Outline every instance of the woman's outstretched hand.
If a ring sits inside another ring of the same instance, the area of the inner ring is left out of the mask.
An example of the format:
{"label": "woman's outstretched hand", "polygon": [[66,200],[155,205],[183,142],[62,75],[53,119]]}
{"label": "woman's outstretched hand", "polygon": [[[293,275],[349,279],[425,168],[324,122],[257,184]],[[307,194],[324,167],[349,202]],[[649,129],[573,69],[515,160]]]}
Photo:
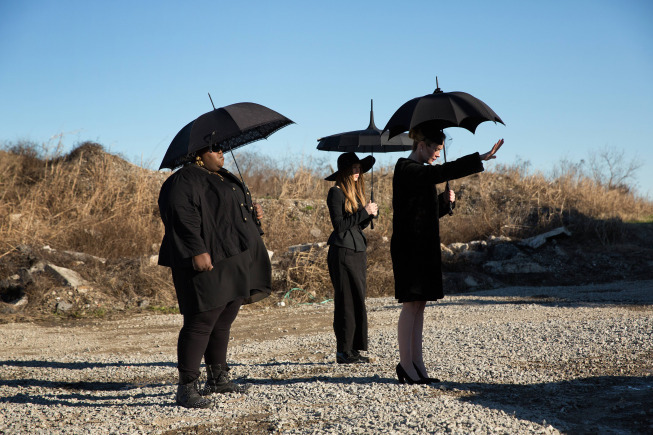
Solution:
{"label": "woman's outstretched hand", "polygon": [[192,258],[192,262],[194,270],[199,271],[209,271],[213,269],[211,260],[211,256],[207,253],[203,253],[195,256]]}
{"label": "woman's outstretched hand", "polygon": [[504,139],[500,139],[497,143],[495,143],[491,150],[489,152],[480,155],[480,159],[484,161],[490,160],[491,159],[495,159],[496,157],[495,155],[499,149],[500,149],[504,142]]}
{"label": "woman's outstretched hand", "polygon": [[374,216],[376,216],[378,212],[378,205],[375,203],[370,201],[365,207],[365,209],[369,215]]}

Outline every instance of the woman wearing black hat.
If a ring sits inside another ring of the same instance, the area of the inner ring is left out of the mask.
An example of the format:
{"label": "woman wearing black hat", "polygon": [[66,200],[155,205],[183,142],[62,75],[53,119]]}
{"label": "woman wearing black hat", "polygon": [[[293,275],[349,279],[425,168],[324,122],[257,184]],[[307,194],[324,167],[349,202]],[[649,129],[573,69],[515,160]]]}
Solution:
{"label": "woman wearing black hat", "polygon": [[395,296],[402,305],[398,326],[398,339],[400,362],[395,368],[400,383],[425,383],[440,382],[435,378],[429,378],[423,359],[422,346],[422,333],[426,301],[433,301],[443,298],[439,228],[438,219],[446,214],[455,200],[454,192],[449,190],[438,195],[435,185],[450,180],[464,177],[484,170],[482,162],[495,158],[495,154],[503,144],[503,139],[499,140],[489,152],[480,155],[475,153],[441,165],[430,165],[439,157],[444,145],[445,134],[441,130],[418,126],[410,130],[409,135],[414,140],[412,153],[406,158],[400,158],[395,167],[393,182],[393,233],[391,241],[391,253],[395,283]]}
{"label": "woman wearing black hat", "polygon": [[369,358],[361,355],[359,351],[368,351],[367,316],[365,304],[367,259],[366,254],[367,241],[362,231],[377,213],[378,207],[376,203],[370,202],[365,206],[364,183],[360,175],[370,170],[376,160],[371,155],[361,160],[351,151],[340,155],[337,162],[339,170],[325,179],[329,181],[335,181],[335,186],[329,190],[327,200],[331,221],[334,229],[328,240],[329,248],[327,260],[331,279],[334,289],[334,320],[333,324],[337,345],[336,361],[341,364],[369,362]]}
{"label": "woman wearing black hat", "polygon": [[[179,378],[176,400],[177,404],[189,408],[203,408],[211,406],[212,402],[204,396],[215,393],[243,392],[245,388],[230,381],[226,359],[231,326],[242,304],[254,302],[268,296],[271,291],[271,266],[268,254],[261,237],[262,232],[257,222],[262,216],[262,208],[252,202],[250,192],[237,177],[223,168],[224,158],[222,150],[207,147],[195,153],[192,160],[169,177],[162,186],[158,202],[165,231],[159,254],[159,264],[170,267],[184,325],[179,334],[177,350]],[[207,383],[202,391],[199,387],[200,365],[203,356],[207,371]]]}

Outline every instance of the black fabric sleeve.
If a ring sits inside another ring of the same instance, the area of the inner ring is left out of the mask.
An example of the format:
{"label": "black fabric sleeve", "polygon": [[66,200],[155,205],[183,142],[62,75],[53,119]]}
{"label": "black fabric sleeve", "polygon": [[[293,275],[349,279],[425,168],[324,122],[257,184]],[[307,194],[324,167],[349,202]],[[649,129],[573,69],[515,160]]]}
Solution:
{"label": "black fabric sleeve", "polygon": [[438,184],[450,180],[461,178],[484,170],[483,165],[478,153],[474,153],[460,158],[454,161],[441,164],[442,165],[426,165],[410,161],[406,162],[403,166],[403,176],[411,180],[411,183],[426,184]]}
{"label": "black fabric sleeve", "polygon": [[369,218],[370,216],[364,208],[361,209],[350,215],[345,215],[343,212],[345,200],[345,195],[339,188],[334,187],[329,190],[327,199],[327,203],[332,224],[335,232],[340,233],[359,225]]}
{"label": "black fabric sleeve", "polygon": [[181,181],[174,184],[169,194],[169,206],[168,215],[171,220],[171,225],[177,237],[179,253],[182,258],[192,257],[200,254],[209,252],[201,236],[201,216],[198,201],[194,198],[191,186],[187,183],[183,183],[184,180],[178,180]]}

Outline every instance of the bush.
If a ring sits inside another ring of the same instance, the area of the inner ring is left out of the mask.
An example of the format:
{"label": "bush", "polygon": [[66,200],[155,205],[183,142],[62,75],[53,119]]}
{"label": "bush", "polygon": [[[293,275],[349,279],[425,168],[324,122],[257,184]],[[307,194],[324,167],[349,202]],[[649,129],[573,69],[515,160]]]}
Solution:
{"label": "bush", "polygon": [[[100,144],[85,141],[67,154],[47,157],[33,143],[19,143],[0,151],[0,279],[16,272],[15,268],[29,266],[29,261],[17,255],[17,246],[27,245],[37,248],[47,245],[59,251],[77,251],[108,259],[105,265],[86,266],[82,274],[100,287],[107,296],[130,303],[146,297],[158,306],[174,306],[175,297],[168,269],[148,264],[147,257],[157,254],[163,231],[156,203],[160,187],[169,174],[144,169],[106,152]],[[521,238],[537,234],[559,225],[566,225],[579,237],[605,244],[618,243],[626,234],[624,222],[650,220],[653,215],[653,202],[635,195],[632,189],[615,189],[584,175],[577,165],[562,165],[552,177],[529,173],[527,165],[519,163],[512,165],[498,165],[493,169],[451,183],[458,197],[454,215],[441,219],[441,239],[443,243],[466,242],[499,235]],[[263,220],[264,240],[288,278],[274,282],[277,298],[296,286],[319,297],[328,297],[332,292],[326,265],[326,249],[318,249],[308,254],[285,255],[291,245],[326,241],[332,229],[326,204],[326,194],[332,183],[322,180],[333,170],[318,159],[301,164],[261,161],[246,153],[238,153],[237,158],[245,179],[255,199],[262,204],[265,215]],[[368,261],[369,296],[392,295],[393,282],[389,243],[392,232],[392,167],[375,168],[374,194],[381,214],[374,229],[365,230],[369,240]],[[30,284],[30,301],[39,301],[53,284],[46,279]]]}

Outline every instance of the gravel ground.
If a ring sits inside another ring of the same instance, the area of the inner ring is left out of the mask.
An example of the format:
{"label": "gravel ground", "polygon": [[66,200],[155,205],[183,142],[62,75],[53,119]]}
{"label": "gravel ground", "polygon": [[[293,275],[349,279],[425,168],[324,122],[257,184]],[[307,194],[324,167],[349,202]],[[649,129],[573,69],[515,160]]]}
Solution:
{"label": "gravel ground", "polygon": [[343,365],[334,364],[335,341],[331,329],[333,303],[289,306],[276,309],[243,309],[234,326],[229,356],[234,379],[250,386],[247,394],[215,395],[213,409],[187,410],[174,405],[176,341],[181,315],[150,315],[111,320],[81,321],[64,325],[0,324],[0,433],[260,433],[641,433],[653,433],[653,280],[577,287],[515,287],[450,296],[427,307],[425,326],[425,359],[432,375],[444,380],[435,386],[397,384],[394,368],[398,361],[396,326],[400,306],[391,298],[368,299],[371,364]]}

